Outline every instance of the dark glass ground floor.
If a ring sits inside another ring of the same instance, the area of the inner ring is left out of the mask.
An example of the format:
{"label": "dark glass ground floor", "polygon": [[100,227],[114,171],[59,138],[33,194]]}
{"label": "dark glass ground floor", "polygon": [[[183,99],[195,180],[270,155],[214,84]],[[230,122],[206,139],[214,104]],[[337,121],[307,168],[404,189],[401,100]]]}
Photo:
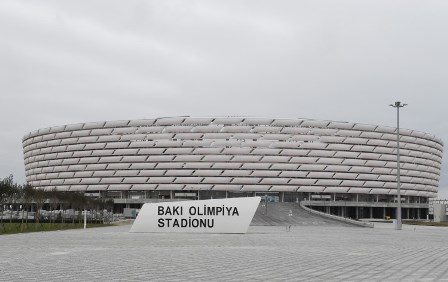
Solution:
{"label": "dark glass ground floor", "polygon": [[[396,215],[397,207],[369,207],[361,206],[363,207],[351,206],[312,206],[311,204],[310,208],[327,213],[343,217],[357,219],[365,219],[369,218],[380,219],[395,219]],[[427,219],[428,213],[428,207],[412,207],[414,208],[406,207],[402,207],[402,219]]]}
{"label": "dark glass ground floor", "polygon": [[[309,193],[291,192],[243,192],[221,191],[172,191],[104,191],[89,193],[93,196],[110,198],[114,199],[114,213],[123,213],[125,208],[140,209],[144,203],[166,201],[193,200],[218,199],[223,198],[245,197],[260,196],[263,202],[273,203],[278,202],[301,202],[307,206],[317,210],[339,216],[357,219],[367,218],[382,219],[392,219],[396,217],[396,213],[398,201],[396,195],[362,194]],[[428,198],[416,196],[407,196],[405,195],[401,197],[403,219],[427,219],[428,211]]]}

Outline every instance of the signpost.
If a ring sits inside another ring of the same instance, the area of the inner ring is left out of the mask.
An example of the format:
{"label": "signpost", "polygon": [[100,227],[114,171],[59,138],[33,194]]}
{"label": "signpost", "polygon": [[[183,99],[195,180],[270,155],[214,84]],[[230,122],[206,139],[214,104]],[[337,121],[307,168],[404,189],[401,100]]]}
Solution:
{"label": "signpost", "polygon": [[183,232],[206,233],[246,233],[250,223],[260,202],[261,197],[248,197],[244,198],[235,198],[187,201],[154,203],[150,203],[144,204],[132,226],[130,232]]}

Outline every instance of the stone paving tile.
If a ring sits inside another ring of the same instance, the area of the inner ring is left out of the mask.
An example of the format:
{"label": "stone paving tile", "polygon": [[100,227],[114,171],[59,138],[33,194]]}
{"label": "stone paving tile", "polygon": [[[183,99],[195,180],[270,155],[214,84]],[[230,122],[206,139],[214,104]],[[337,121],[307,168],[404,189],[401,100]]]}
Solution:
{"label": "stone paving tile", "polygon": [[448,228],[407,227],[400,231],[393,230],[391,225],[379,224],[377,228],[371,229],[342,226],[295,226],[290,233],[281,226],[251,226],[248,234],[144,234],[128,233],[130,226],[34,233],[0,236],[0,281],[448,281]]}

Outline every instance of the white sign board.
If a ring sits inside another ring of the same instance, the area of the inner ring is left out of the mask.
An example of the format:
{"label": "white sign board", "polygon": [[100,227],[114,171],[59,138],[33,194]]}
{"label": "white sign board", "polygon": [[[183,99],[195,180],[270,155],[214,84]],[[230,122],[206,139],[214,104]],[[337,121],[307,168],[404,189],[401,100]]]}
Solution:
{"label": "white sign board", "polygon": [[249,197],[245,198],[234,198],[172,202],[152,203],[144,204],[132,226],[130,232],[186,232],[209,233],[246,233],[250,223],[260,202],[261,197]]}

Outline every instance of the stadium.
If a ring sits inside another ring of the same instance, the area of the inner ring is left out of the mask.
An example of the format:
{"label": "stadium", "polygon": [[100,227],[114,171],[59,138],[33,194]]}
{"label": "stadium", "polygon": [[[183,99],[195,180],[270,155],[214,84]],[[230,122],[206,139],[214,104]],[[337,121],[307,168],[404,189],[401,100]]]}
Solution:
{"label": "stadium", "polygon": [[[27,182],[37,189],[83,192],[92,197],[114,198],[116,212],[127,208],[139,208],[143,203],[163,200],[200,199],[258,196],[269,202],[299,202],[314,209],[340,216],[355,218],[394,218],[397,205],[397,183],[396,128],[346,122],[303,119],[281,119],[234,117],[168,117],[154,119],[107,121],[65,125],[36,130],[23,137],[24,162]],[[401,178],[401,194],[403,218],[426,218],[428,211],[428,201],[437,195],[442,157],[443,144],[441,140],[429,134],[412,130],[400,129]]]}

